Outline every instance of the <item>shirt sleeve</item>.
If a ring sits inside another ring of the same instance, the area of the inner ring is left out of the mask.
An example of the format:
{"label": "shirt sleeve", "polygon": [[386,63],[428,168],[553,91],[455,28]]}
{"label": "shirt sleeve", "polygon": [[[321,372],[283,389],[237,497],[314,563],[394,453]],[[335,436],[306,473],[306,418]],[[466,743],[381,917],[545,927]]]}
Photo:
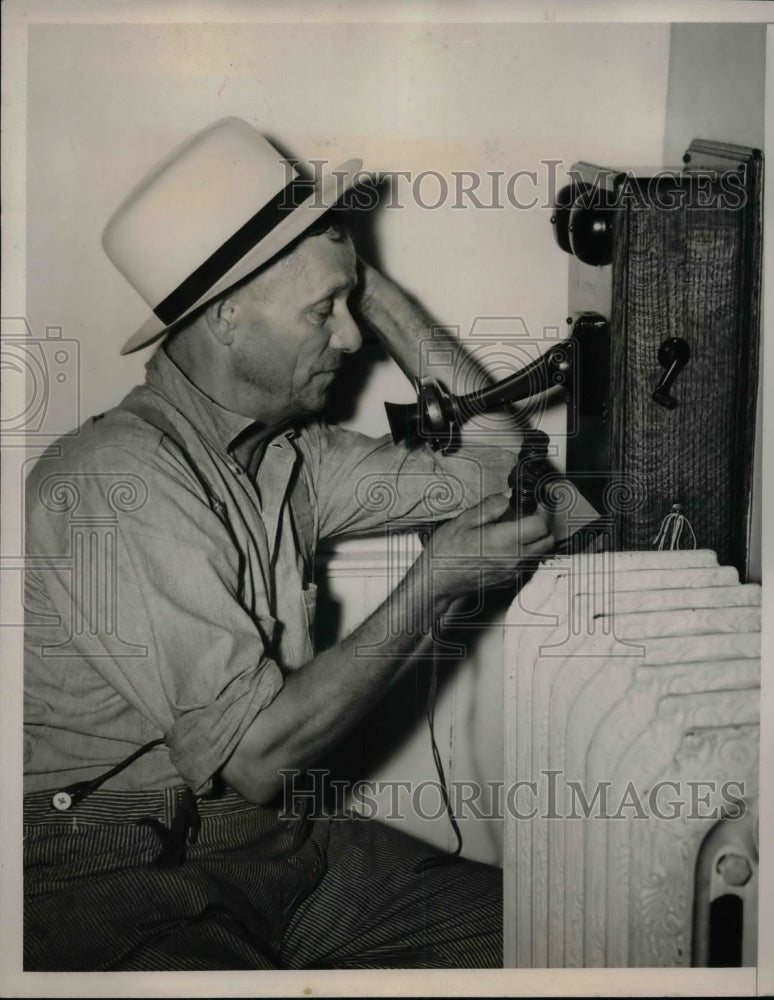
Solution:
{"label": "shirt sleeve", "polygon": [[[62,482],[47,483],[39,477],[28,510],[29,555],[51,563],[46,575],[48,593],[69,634],[62,651],[85,661],[164,736],[172,761],[184,780],[198,793],[205,791],[213,774],[226,762],[257,713],[271,702],[283,685],[282,671],[266,652],[268,638],[240,601],[240,559],[224,523],[211,508],[205,492],[185,463],[167,444],[158,444],[139,455],[136,449],[114,445],[93,451],[78,467],[56,474]],[[67,488],[77,501],[68,503]],[[107,548],[99,539],[111,536]]]}
{"label": "shirt sleeve", "polygon": [[337,427],[315,425],[307,439],[320,520],[320,538],[369,531],[391,526],[409,527],[453,516],[479,502],[488,495],[508,491],[507,478],[517,457],[512,451],[492,446],[476,446],[447,455],[435,452],[427,444],[411,448],[402,443],[395,445],[389,435],[373,438]]}

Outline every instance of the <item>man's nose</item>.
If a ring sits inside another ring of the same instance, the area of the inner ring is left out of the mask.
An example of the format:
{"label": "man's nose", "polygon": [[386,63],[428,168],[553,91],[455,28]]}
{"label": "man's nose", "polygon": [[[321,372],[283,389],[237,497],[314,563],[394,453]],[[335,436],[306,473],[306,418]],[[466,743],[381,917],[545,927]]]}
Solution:
{"label": "man's nose", "polygon": [[345,308],[338,317],[334,317],[334,329],[329,342],[330,346],[335,349],[349,353],[354,353],[359,349],[362,343],[361,334],[348,309]]}

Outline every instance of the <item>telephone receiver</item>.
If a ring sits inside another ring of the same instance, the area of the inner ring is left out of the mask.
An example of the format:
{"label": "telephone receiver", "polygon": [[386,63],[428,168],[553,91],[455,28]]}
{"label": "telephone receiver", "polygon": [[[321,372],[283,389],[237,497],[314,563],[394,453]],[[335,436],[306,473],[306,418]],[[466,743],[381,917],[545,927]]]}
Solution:
{"label": "telephone receiver", "polygon": [[[579,362],[590,342],[606,336],[607,324],[603,317],[593,313],[582,315],[575,324],[571,334],[521,370],[491,386],[463,395],[453,395],[436,379],[428,377],[413,379],[418,398],[416,403],[406,404],[384,403],[394,443],[405,441],[410,445],[428,442],[434,450],[451,450],[463,424],[473,417],[540,394],[556,387],[562,387],[572,394],[579,385]],[[600,402],[607,401],[605,393]]]}

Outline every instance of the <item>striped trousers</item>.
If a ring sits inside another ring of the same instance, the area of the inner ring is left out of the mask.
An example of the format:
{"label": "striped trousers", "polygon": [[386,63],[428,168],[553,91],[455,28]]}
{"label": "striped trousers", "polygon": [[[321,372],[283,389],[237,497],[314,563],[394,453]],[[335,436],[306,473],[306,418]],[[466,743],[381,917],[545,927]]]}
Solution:
{"label": "striped trousers", "polygon": [[216,800],[199,800],[201,826],[196,844],[188,846],[184,863],[175,869],[158,866],[159,839],[152,827],[137,822],[151,816],[170,827],[182,789],[157,792],[96,791],[69,813],[57,813],[51,806],[51,792],[25,796],[24,965],[26,971],[421,968],[481,968],[502,966],[502,871],[467,860],[417,873],[417,864],[437,851],[424,843],[375,821],[347,816],[283,819],[279,809],[252,805],[231,791]]}

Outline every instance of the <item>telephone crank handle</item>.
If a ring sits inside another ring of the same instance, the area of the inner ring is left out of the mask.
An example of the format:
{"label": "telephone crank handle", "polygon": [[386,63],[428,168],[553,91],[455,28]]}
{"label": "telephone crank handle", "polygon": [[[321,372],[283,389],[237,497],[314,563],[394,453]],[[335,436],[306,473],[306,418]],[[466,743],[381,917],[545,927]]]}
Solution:
{"label": "telephone crank handle", "polygon": [[666,339],[659,348],[658,355],[659,362],[666,370],[657,384],[651,396],[655,402],[668,409],[677,408],[678,400],[672,396],[670,391],[677,376],[689,361],[691,354],[689,345],[680,338],[671,337]]}

